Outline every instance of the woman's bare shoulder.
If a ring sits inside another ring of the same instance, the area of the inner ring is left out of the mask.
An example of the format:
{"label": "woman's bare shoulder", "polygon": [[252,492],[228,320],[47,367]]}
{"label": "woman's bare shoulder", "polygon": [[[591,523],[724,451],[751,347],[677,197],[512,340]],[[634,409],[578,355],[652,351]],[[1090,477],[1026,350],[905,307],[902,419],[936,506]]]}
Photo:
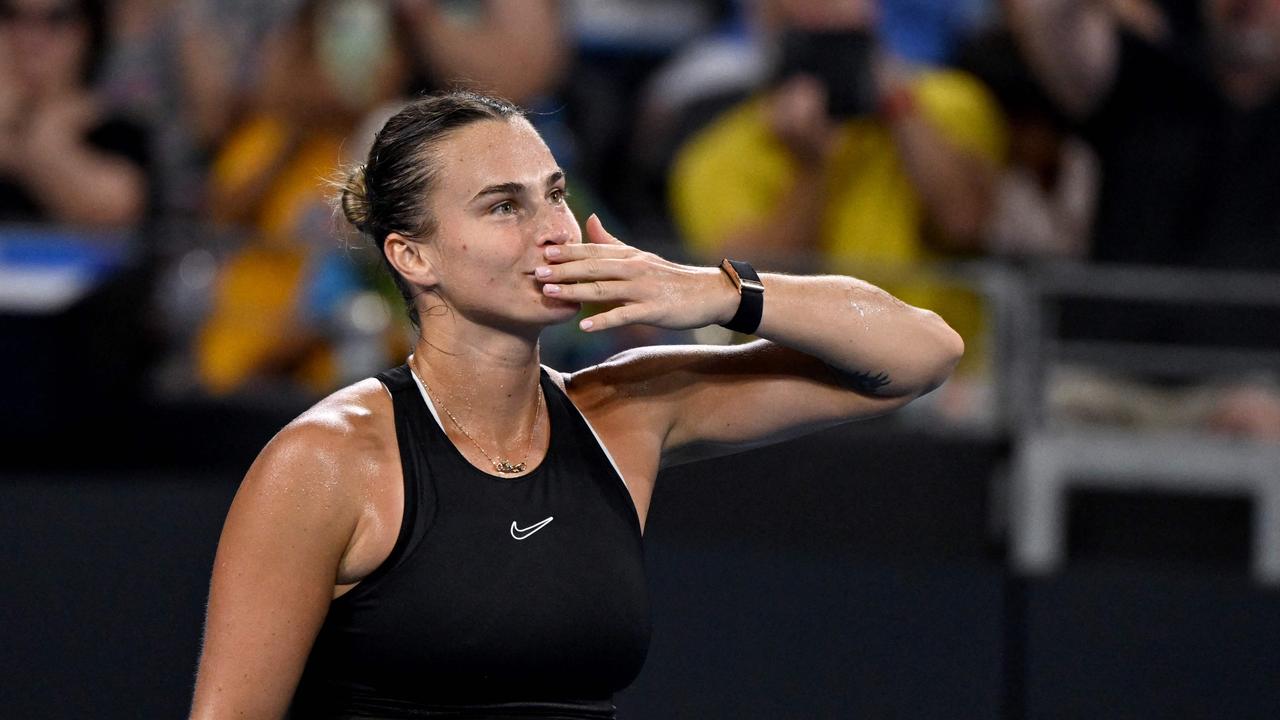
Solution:
{"label": "woman's bare shoulder", "polygon": [[584,412],[593,423],[599,422],[607,426],[616,422],[633,430],[647,429],[660,435],[666,431],[671,410],[685,393],[689,382],[690,372],[707,352],[699,346],[653,346],[624,351],[600,363],[575,372],[562,375],[562,385],[577,407]]}
{"label": "woman's bare shoulder", "polygon": [[[276,438],[305,445],[319,444],[331,449],[350,450],[358,450],[370,442],[380,443],[388,439],[383,433],[394,428],[394,422],[391,397],[386,389],[378,380],[370,378],[345,387],[322,399],[287,425]],[[393,432],[389,439],[394,439]]]}
{"label": "woman's bare shoulder", "polygon": [[672,391],[687,383],[692,375],[709,361],[714,361],[722,349],[712,346],[690,345],[670,345],[635,348],[621,352],[600,363],[572,373],[563,374],[562,384],[579,405],[593,406],[602,403],[616,403],[633,404],[637,401],[647,403],[671,399]]}
{"label": "woman's bare shoulder", "polygon": [[[239,488],[224,525],[214,565],[203,654],[195,704],[206,709],[199,717],[237,715],[229,705],[226,713],[209,709],[235,698],[242,708],[261,707],[263,677],[272,682],[270,701],[283,709],[333,596],[335,584],[351,575],[349,556],[370,505],[369,487],[387,467],[382,458],[388,445],[395,446],[390,398],[378,382],[371,379],[343,389],[316,404],[280,431],[263,449]],[[280,715],[274,710],[247,713],[254,716]]]}
{"label": "woman's bare shoulder", "polygon": [[246,476],[245,485],[261,485],[263,490],[332,499],[335,494],[363,495],[396,456],[395,432],[391,398],[379,381],[369,378],[339,390],[318,402],[287,425],[266,445]]}

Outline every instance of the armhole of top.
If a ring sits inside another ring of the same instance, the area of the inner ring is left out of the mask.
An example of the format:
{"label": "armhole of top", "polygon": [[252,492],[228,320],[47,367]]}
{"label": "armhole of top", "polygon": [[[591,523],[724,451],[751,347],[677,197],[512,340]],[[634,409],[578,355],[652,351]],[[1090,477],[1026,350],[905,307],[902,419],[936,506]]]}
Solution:
{"label": "armhole of top", "polygon": [[589,420],[573,400],[563,382],[558,382],[553,372],[559,373],[544,365],[542,367],[547,373],[553,384],[557,386],[570,406],[578,415],[591,433],[599,447],[614,470],[617,477],[626,491],[636,515],[637,522],[639,522],[639,510],[635,506],[634,496],[629,485],[614,458],[603,440]]}
{"label": "armhole of top", "polygon": [[417,374],[411,371],[409,374],[414,384],[417,388],[426,406],[432,417],[442,431],[445,431],[444,425],[438,412],[430,396],[422,382],[418,378]]}
{"label": "armhole of top", "polygon": [[418,509],[417,489],[410,474],[406,472],[402,446],[400,442],[400,430],[398,421],[395,395],[385,379],[380,376],[377,378],[391,401],[393,424],[396,434],[397,457],[400,465],[403,500],[399,529],[394,543],[386,558],[368,574],[346,592],[330,601],[335,605],[369,590],[402,561],[409,543]]}

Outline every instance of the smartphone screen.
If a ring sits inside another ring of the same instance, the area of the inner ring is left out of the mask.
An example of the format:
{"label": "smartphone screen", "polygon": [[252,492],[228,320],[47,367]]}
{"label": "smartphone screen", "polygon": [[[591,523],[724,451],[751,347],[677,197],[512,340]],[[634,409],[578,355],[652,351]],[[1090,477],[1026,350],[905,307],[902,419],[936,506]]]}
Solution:
{"label": "smartphone screen", "polygon": [[798,74],[811,76],[823,84],[827,91],[829,115],[834,118],[847,118],[869,114],[875,110],[876,97],[872,67],[875,44],[872,34],[862,30],[817,31],[802,30],[788,30],[783,37],[781,62],[776,77],[779,82]]}

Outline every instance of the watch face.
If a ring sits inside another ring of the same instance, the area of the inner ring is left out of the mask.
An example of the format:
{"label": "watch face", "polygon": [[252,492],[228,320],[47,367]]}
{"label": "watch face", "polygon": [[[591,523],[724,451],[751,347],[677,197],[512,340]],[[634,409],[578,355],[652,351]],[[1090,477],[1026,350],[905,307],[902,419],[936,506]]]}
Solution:
{"label": "watch face", "polygon": [[[745,261],[733,261],[727,258],[722,261],[721,269],[729,275],[740,293],[748,292],[758,294],[764,294],[764,287],[753,267]],[[741,265],[745,273],[739,271],[738,265]]]}

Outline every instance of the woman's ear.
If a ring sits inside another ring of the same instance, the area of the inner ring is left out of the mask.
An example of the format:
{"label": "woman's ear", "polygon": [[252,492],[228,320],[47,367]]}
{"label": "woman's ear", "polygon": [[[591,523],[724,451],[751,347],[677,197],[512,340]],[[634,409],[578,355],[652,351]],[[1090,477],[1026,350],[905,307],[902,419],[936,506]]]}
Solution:
{"label": "woman's ear", "polygon": [[388,234],[383,246],[383,250],[392,267],[396,269],[404,279],[412,285],[428,289],[434,288],[438,283],[438,278],[433,262],[426,256],[424,244],[410,239],[399,233],[393,232]]}

